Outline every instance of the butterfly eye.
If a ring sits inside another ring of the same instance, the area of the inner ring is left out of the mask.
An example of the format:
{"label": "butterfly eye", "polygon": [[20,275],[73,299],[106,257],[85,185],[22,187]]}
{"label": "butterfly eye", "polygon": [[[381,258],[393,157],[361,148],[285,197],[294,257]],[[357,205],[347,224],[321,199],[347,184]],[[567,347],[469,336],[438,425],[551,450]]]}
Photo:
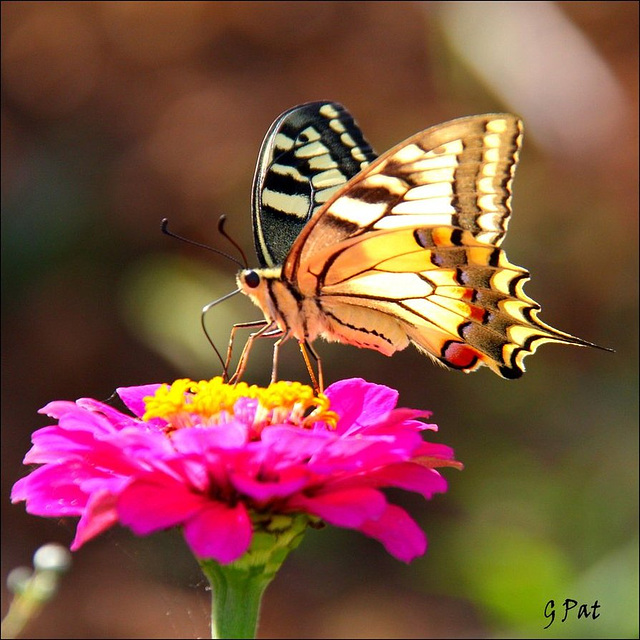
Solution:
{"label": "butterfly eye", "polygon": [[259,286],[261,279],[260,275],[256,271],[250,270],[243,273],[243,279],[246,285],[250,288],[256,288]]}

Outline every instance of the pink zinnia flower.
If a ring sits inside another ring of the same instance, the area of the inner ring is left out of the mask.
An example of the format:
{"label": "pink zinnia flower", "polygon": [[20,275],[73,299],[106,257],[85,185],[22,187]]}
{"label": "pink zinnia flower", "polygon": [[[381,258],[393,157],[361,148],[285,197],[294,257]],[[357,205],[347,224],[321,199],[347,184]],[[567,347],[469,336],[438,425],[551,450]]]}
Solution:
{"label": "pink zinnia flower", "polygon": [[158,384],[118,389],[118,394],[134,415],[128,415],[94,399],[51,402],[40,411],[56,419],[57,424],[36,431],[24,463],[41,465],[13,486],[12,502],[25,501],[28,513],[47,517],[80,516],[72,550],[118,522],[143,535],[176,526],[182,527],[187,542],[198,557],[229,564],[244,555],[257,531],[272,529],[277,518],[305,515],[310,523],[320,519],[334,525],[356,529],[380,541],[392,555],[407,562],[426,552],[426,535],[404,509],[389,503],[381,487],[397,487],[420,493],[428,499],[448,486],[434,466],[460,466],[449,447],[423,441],[421,431],[438,429],[417,419],[430,415],[422,411],[396,408],[397,391],[359,379],[339,381],[317,396],[309,386],[279,381],[266,388],[223,384],[221,377],[206,381],[177,380],[171,386]]}

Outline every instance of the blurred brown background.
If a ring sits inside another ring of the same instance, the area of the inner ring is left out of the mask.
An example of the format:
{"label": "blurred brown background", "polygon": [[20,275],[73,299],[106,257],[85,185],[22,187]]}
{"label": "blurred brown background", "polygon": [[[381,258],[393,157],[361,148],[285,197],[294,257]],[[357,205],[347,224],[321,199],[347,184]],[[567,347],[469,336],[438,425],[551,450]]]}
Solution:
{"label": "blurred brown background", "polygon": [[[533,272],[526,292],[543,305],[543,321],[614,350],[616,354],[549,345],[527,360],[528,371],[520,381],[505,381],[484,370],[469,376],[441,370],[411,349],[387,359],[377,353],[318,343],[328,381],[359,375],[400,389],[402,405],[432,410],[441,431],[435,438],[454,447],[465,471],[445,470],[451,490],[428,503],[402,493],[397,497],[423,525],[431,541],[427,555],[406,567],[361,534],[333,529],[309,533],[267,592],[259,636],[299,638],[638,637],[637,521],[638,2],[2,2],[2,578],[17,565],[29,564],[36,548],[47,541],[71,542],[74,524],[35,518],[9,503],[11,485],[26,472],[21,463],[32,431],[48,423],[35,411],[52,399],[108,398],[117,386],[216,375],[220,369],[199,328],[201,306],[234,288],[234,264],[161,235],[160,219],[169,217],[173,231],[229,251],[215,229],[220,214],[227,213],[229,230],[253,257],[249,204],[253,167],[262,138],[275,117],[296,103],[329,98],[346,104],[379,154],[422,128],[459,116],[507,109],[523,116],[526,140],[515,182],[514,212],[505,246],[511,261]],[[57,598],[24,633],[31,638],[190,638],[207,636],[209,597],[200,573],[177,532],[140,539],[117,527],[77,552]],[[599,619],[557,621],[545,631],[544,604],[567,598],[601,606]],[[235,299],[215,309],[206,320],[222,345],[231,323],[260,317],[248,301]],[[246,379],[268,382],[270,346],[257,347]],[[306,379],[295,344],[283,352],[282,377]],[[3,615],[10,599],[3,586]]]}

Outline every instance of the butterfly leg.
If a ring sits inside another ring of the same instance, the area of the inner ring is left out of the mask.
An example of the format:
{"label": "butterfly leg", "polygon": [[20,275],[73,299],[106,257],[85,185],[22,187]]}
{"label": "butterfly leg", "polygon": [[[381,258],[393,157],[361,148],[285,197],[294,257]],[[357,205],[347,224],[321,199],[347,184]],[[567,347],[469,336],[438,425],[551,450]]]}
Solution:
{"label": "butterfly leg", "polygon": [[[224,364],[224,371],[223,376],[225,380],[227,380],[230,363],[237,330],[242,329],[258,327],[266,327],[268,323],[266,320],[257,320],[259,321],[254,321],[242,323],[238,323],[233,326],[230,332],[229,344],[228,345],[226,357]],[[237,374],[237,370],[233,377],[234,379]]]}
{"label": "butterfly leg", "polygon": [[273,353],[272,368],[271,383],[273,384],[277,379],[277,372],[279,355],[279,351],[282,344],[288,339],[289,335],[285,332],[274,344]]}
{"label": "butterfly leg", "polygon": [[[311,343],[304,341],[299,341],[299,346],[309,374],[315,391],[318,393],[322,393],[324,389],[323,374],[321,359],[313,348]],[[315,361],[318,373],[317,378],[315,374],[307,352],[308,347],[309,352]]]}
{"label": "butterfly leg", "polygon": [[[247,365],[248,357],[256,338],[268,337],[268,338],[281,336],[282,332],[277,326],[272,323],[268,323],[261,321],[254,323],[242,323],[234,326],[232,330],[239,328],[263,325],[261,329],[254,333],[250,334],[241,353],[236,370],[229,382],[232,384],[237,383],[243,375]],[[233,336],[230,342],[230,346],[233,339]]]}

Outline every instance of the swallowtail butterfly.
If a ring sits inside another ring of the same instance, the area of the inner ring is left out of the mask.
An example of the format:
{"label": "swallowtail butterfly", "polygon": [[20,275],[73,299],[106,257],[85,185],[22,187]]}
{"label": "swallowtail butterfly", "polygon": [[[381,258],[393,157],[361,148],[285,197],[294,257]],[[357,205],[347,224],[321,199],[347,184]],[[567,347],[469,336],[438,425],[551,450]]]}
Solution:
{"label": "swallowtail butterfly", "polygon": [[317,337],[379,351],[388,357],[412,344],[439,363],[468,373],[484,365],[504,378],[519,378],[524,371],[523,360],[542,344],[552,342],[586,346],[597,346],[544,324],[538,317],[539,305],[522,291],[529,271],[510,263],[501,247],[511,212],[511,187],[522,137],[522,123],[512,114],[491,114],[463,117],[419,132],[377,158],[346,108],[334,102],[314,102],[297,106],[280,115],[269,129],[260,150],[252,193],[254,238],[261,269],[243,269],[237,276],[238,287],[263,311],[264,321],[236,326],[262,326],[247,342],[235,377],[241,375],[253,338],[265,336],[279,337],[274,354],[274,377],[278,346],[288,338],[296,338],[304,352]]}

